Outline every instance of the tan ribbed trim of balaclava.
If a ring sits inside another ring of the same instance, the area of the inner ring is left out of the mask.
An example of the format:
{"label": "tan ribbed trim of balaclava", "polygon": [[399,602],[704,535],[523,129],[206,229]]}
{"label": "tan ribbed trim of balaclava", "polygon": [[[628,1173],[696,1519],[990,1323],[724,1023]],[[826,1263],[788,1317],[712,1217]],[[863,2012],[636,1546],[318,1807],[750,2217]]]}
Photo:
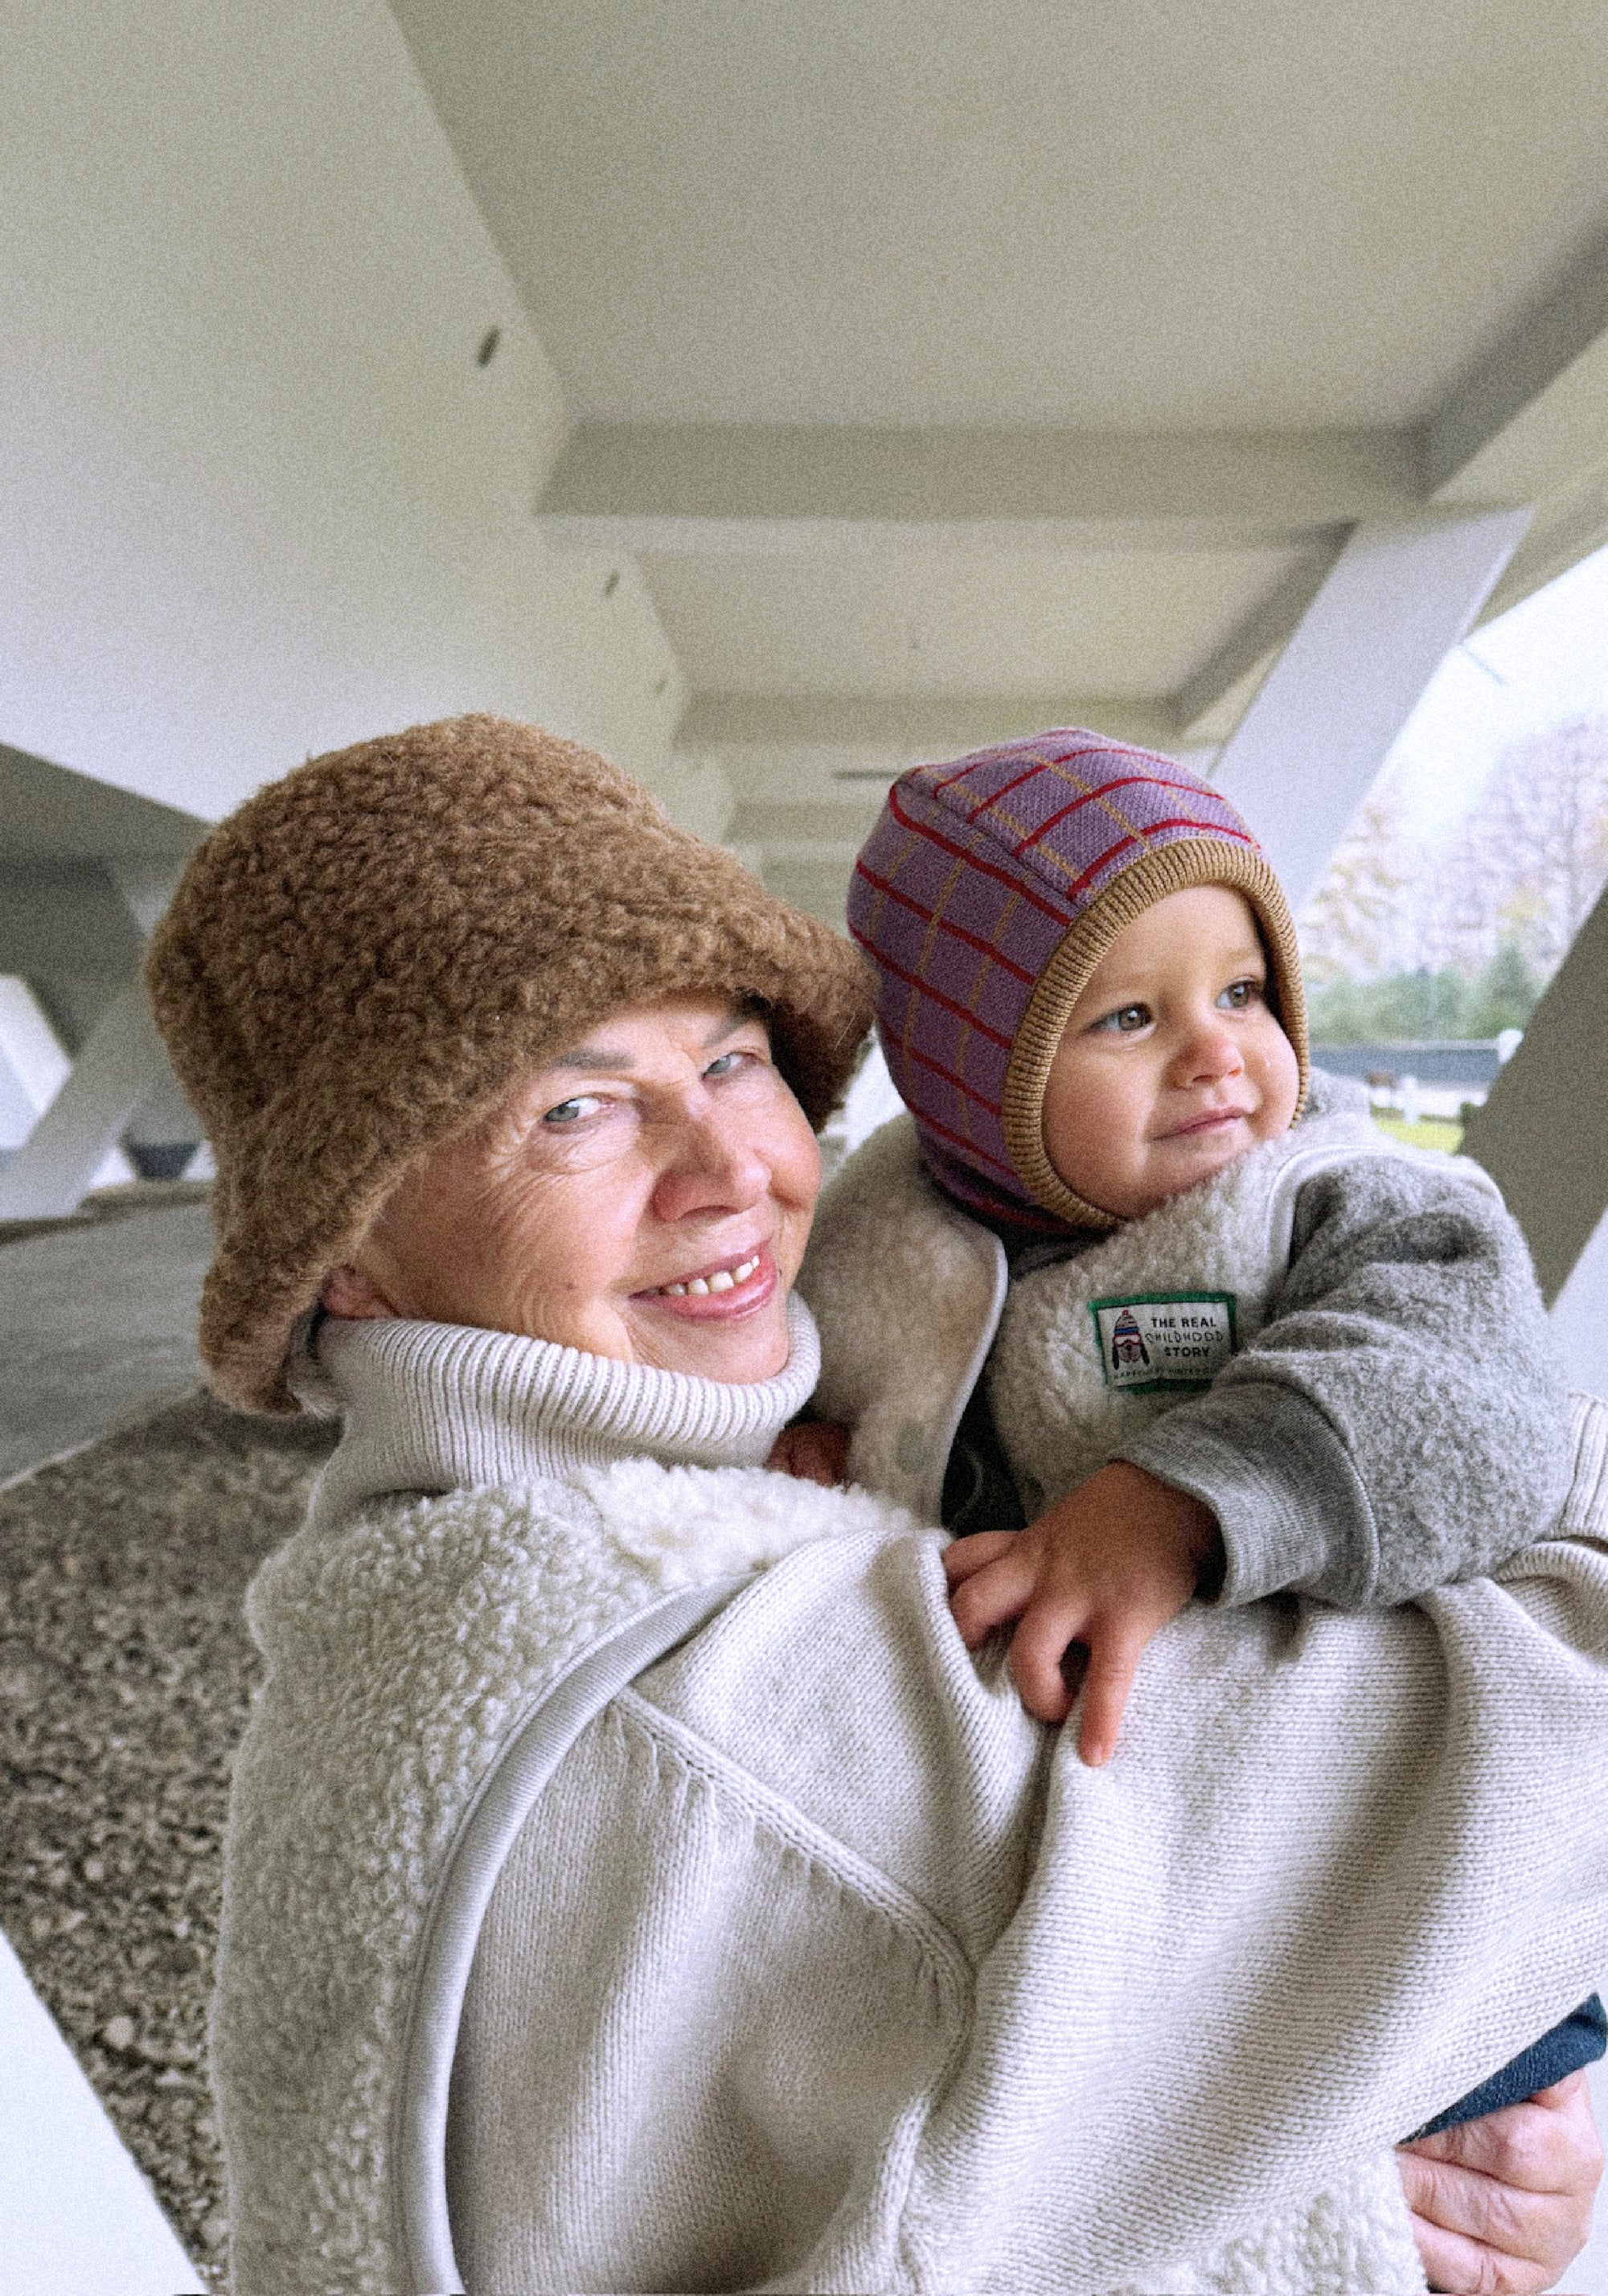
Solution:
{"label": "tan ribbed trim of balaclava", "polygon": [[850,877],[849,929],[878,969],[878,1030],[895,1085],[915,1122],[923,1159],[938,1185],[966,1209],[1002,1231],[1046,1238],[1120,1225],[1113,1215],[1081,1201],[1055,1173],[1042,1143],[1042,1103],[1052,1060],[1073,1004],[1112,940],[1153,903],[1174,891],[1216,882],[1243,892],[1258,915],[1270,959],[1272,996],[1305,1078],[1308,1044],[1299,960],[1288,906],[1250,826],[1221,792],[1181,761],[1079,727],[1061,727],[995,744],[956,760],[914,767],[895,782]]}
{"label": "tan ribbed trim of balaclava", "polygon": [[348,1260],[398,1180],[437,1147],[470,1131],[526,1077],[621,1007],[687,993],[757,1000],[769,1013],[776,1063],[817,1129],[841,1094],[870,1021],[869,970],[844,938],[778,899],[727,853],[676,827],[649,793],[596,753],[536,728],[483,715],[415,727],[320,758],[259,791],[206,839],[192,857],[151,948],[147,973],[157,1022],[217,1159],[218,1250],[202,1293],[200,1351],[217,1393],[244,1408],[295,1409],[283,1374],[291,1335],[332,1268]]}
{"label": "tan ribbed trim of balaclava", "polygon": [[1119,1217],[1085,1201],[1062,1180],[1049,1159],[1043,1136],[1043,1105],[1050,1069],[1071,1011],[1095,970],[1120,933],[1153,905],[1180,890],[1218,884],[1243,894],[1253,911],[1269,961],[1276,1018],[1297,1054],[1300,1084],[1295,1119],[1304,1108],[1309,1083],[1309,1054],[1304,991],[1295,926],[1281,885],[1258,850],[1224,840],[1198,839],[1172,844],[1140,855],[1109,884],[1059,943],[1033,990],[1011,1053],[1003,1096],[1003,1129],[1014,1167],[1039,1205],[1071,1223],[1107,1232],[1125,1224]]}

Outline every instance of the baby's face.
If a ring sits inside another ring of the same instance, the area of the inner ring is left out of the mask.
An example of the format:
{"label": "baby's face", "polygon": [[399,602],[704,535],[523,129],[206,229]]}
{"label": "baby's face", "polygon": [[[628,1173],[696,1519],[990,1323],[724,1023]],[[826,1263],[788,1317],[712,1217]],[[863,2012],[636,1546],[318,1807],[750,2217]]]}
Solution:
{"label": "baby's face", "polygon": [[1298,1058],[1267,1001],[1268,968],[1251,908],[1241,894],[1209,885],[1180,892],[1154,904],[1118,937],[1094,972],[1070,1015],[1052,1064],[1044,1102],[1042,1135],[1050,1161],[1067,1185],[1087,1202],[1122,1218],[1139,1217],[1288,1128],[1299,1097]]}

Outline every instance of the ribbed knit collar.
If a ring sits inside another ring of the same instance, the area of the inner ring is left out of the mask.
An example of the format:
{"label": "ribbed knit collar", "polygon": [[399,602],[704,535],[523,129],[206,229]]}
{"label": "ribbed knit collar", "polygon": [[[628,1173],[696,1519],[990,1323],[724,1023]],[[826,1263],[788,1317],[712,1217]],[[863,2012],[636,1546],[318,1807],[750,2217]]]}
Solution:
{"label": "ribbed knit collar", "polygon": [[808,1399],[819,1376],[819,1341],[808,1309],[795,1293],[787,1301],[790,1357],[775,1378],[749,1383],[725,1382],[619,1361],[506,1332],[407,1319],[327,1320],[317,1332],[316,1377],[298,1383],[307,1400],[345,1414],[346,1428],[314,1494],[312,1521],[326,1530],[371,1498],[392,1493],[439,1494],[463,1487],[517,1485],[634,1457],[701,1466],[761,1465],[781,1430]]}

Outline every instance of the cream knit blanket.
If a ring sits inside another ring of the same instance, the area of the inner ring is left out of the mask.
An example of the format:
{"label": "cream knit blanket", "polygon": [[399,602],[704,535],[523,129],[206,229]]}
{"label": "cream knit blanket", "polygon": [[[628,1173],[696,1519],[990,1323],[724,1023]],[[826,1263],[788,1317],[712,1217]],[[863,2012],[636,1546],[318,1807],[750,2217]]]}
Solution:
{"label": "cream knit blanket", "polygon": [[[932,1541],[881,1500],[790,1484],[756,1470],[620,1462],[523,1483],[327,1510],[258,1577],[251,1613],[271,1673],[241,1752],[231,1823],[213,2050],[231,2178],[236,2296],[404,2296],[397,2143],[402,2059],[427,1915],[451,1890],[455,1844],[521,1721],[576,1658],[676,1587],[739,1567],[775,1565],[660,1676],[666,1715],[798,1808],[811,1839],[844,1841],[844,1872],[880,1867],[961,1987],[941,2085],[910,2122],[909,2155],[851,2243],[773,2284],[796,2289],[984,2289],[1345,2292],[1418,2284],[1385,2146],[1563,2013],[1608,1968],[1608,1445],[1596,1406],[1584,1411],[1568,1537],[1394,1619],[1341,1620],[1259,1604],[1229,1620],[1192,1613],[1164,1638],[1136,1705],[1129,1769],[1089,1775],[1057,1755],[1046,1788],[1046,1739],[971,1668],[946,1621]],[[580,1889],[603,1861],[651,1907],[685,1852],[675,1825],[621,1842],[604,1807],[541,1849]],[[835,1637],[857,1632],[879,1659],[846,1679]],[[792,1918],[784,1904],[751,1906],[758,1951]],[[878,1759],[866,1779],[842,1759],[843,1720]],[[658,1975],[698,2003],[697,1954]]]}

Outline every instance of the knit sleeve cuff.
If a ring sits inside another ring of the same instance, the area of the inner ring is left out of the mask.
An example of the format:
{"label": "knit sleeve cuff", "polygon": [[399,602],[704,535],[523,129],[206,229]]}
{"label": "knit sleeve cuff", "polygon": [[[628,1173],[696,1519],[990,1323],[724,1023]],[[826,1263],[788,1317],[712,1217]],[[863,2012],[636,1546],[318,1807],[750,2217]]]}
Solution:
{"label": "knit sleeve cuff", "polygon": [[1213,1390],[1165,1414],[1122,1450],[1126,1460],[1201,1500],[1218,1518],[1226,1555],[1226,1572],[1218,1601],[1243,1604],[1280,1590],[1300,1591],[1351,1611],[1367,1606],[1378,1577],[1377,1533],[1371,1506],[1346,1449],[1317,1408],[1285,1387],[1258,1382]]}

